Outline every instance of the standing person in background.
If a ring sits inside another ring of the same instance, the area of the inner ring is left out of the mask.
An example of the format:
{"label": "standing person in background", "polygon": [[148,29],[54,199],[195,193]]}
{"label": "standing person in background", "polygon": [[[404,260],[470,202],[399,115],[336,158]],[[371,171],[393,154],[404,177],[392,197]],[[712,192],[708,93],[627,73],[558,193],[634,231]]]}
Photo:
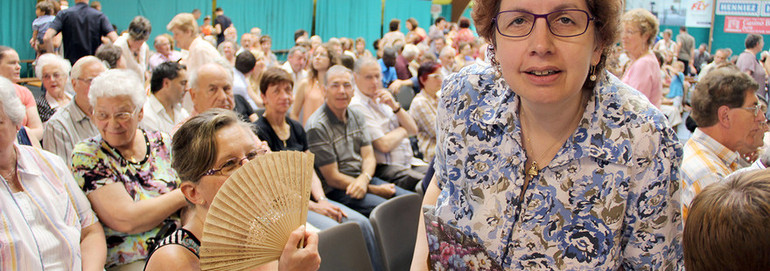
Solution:
{"label": "standing person in background", "polygon": [[51,22],[55,19],[53,11],[53,6],[50,2],[46,1],[42,1],[37,3],[36,8],[36,12],[37,18],[33,21],[32,26],[33,31],[32,36],[30,40],[30,46],[37,51],[37,57],[47,52],[46,49],[46,45],[44,42],[44,37],[47,30]]}
{"label": "standing person in background", "polygon": [[473,32],[470,28],[470,20],[465,17],[461,17],[458,21],[458,26],[459,28],[455,37],[453,41],[454,46],[457,51],[461,51],[460,44],[465,43],[469,44],[474,42],[475,38]]}
{"label": "standing person in background", "polygon": [[224,33],[226,29],[232,26],[232,21],[228,16],[224,15],[224,11],[221,7],[217,7],[215,11],[215,17],[213,34],[217,36],[217,46],[226,39]]}
{"label": "standing person in background", "polygon": [[147,65],[150,54],[149,46],[145,43],[149,38],[152,28],[149,20],[142,16],[137,16],[129,23],[128,32],[122,35],[115,41],[114,45],[121,48],[123,58],[126,68],[135,72],[139,77],[139,78],[143,84],[149,76],[147,73]]}
{"label": "standing person in background", "polygon": [[400,20],[395,18],[390,21],[389,26],[389,32],[385,33],[380,40],[379,45],[379,50],[383,50],[384,48],[389,46],[393,46],[393,44],[396,40],[400,40],[404,41],[406,37],[400,30]]}
{"label": "standing person in background", "polygon": [[72,63],[87,55],[93,55],[102,43],[101,37],[106,36],[113,42],[117,41],[118,36],[107,17],[103,13],[88,6],[89,0],[75,0],[76,5],[58,13],[46,32],[44,38],[44,43],[47,47],[47,51],[53,52],[53,39],[58,33],[62,32],[64,51],[64,57]]}
{"label": "standing person in background", "polygon": [[683,62],[685,65],[685,71],[684,73],[686,76],[691,74],[692,71],[690,70],[692,57],[694,50],[695,39],[687,32],[687,28],[684,26],[680,26],[680,33],[676,36],[677,46],[677,52],[676,59]]}
{"label": "standing person in background", "polygon": [[765,101],[768,101],[766,86],[767,76],[763,66],[757,59],[757,54],[763,50],[764,42],[762,35],[754,34],[748,34],[745,40],[745,49],[738,57],[736,65],[741,71],[748,74],[756,81],[759,86],[757,90],[757,95]]}
{"label": "standing person in background", "polygon": [[405,42],[408,44],[418,44],[426,40],[428,36],[425,30],[419,26],[418,21],[414,18],[409,18],[406,22],[406,28],[410,31],[406,35]]}
{"label": "standing person in background", "polygon": [[653,51],[660,52],[664,57],[664,59],[671,59],[672,62],[674,57],[677,53],[677,43],[672,40],[672,29],[665,29],[663,32],[663,39],[659,40],[653,47]]}
{"label": "standing person in background", "polygon": [[162,63],[167,62],[176,62],[183,57],[182,56],[181,52],[174,50],[175,46],[173,38],[168,34],[164,33],[157,36],[154,41],[154,46],[156,53],[151,56],[148,61],[150,73],[156,67]]}
{"label": "standing person in background", "polygon": [[623,29],[622,36],[622,40],[623,46],[631,60],[631,63],[622,77],[622,81],[632,87],[644,94],[653,105],[660,107],[662,96],[662,83],[660,66],[656,58],[650,49],[658,28],[658,22],[654,15],[648,11],[643,9],[635,9],[625,13],[621,19]]}
{"label": "standing person in background", "polygon": [[707,47],[708,47],[706,43],[699,44],[698,50],[693,53],[693,58],[691,70],[691,74],[699,74],[705,65],[710,61],[711,57]]}

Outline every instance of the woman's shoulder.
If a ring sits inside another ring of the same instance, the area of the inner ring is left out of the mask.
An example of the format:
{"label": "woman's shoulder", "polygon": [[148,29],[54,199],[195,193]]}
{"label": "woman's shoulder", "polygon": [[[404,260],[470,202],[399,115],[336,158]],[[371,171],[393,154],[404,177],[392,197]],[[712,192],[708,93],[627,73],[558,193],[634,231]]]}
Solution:
{"label": "woman's shoulder", "polygon": [[94,156],[100,152],[102,139],[101,135],[98,135],[84,140],[75,144],[72,152],[74,157],[75,154],[82,155]]}
{"label": "woman's shoulder", "polygon": [[144,270],[150,271],[151,270],[159,270],[163,271],[174,270],[194,270],[199,269],[199,258],[192,252],[188,249],[180,245],[167,245],[156,249],[148,259]]}

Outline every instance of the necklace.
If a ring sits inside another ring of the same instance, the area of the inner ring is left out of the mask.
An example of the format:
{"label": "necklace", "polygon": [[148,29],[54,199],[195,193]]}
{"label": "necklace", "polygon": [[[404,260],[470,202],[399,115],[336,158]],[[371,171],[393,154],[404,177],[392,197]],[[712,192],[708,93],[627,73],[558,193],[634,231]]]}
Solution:
{"label": "necklace", "polygon": [[[568,131],[543,152],[538,155],[537,154],[533,154],[531,165],[526,169],[526,178],[531,179],[538,175],[541,168],[538,165],[537,161],[543,159],[550,154],[557,146],[561,146],[565,140],[571,135],[570,131],[573,129],[567,129]],[[581,94],[580,103],[579,105],[580,107],[578,114],[577,113],[571,122],[570,120],[570,124],[575,123],[576,119],[579,121],[583,114],[585,109],[585,105],[586,94]],[[525,135],[525,140],[529,143],[530,149],[534,149],[534,145],[531,140],[529,135]],[[523,131],[525,118],[520,115],[522,129]]]}
{"label": "necklace", "polygon": [[142,160],[138,161],[137,161],[132,157],[128,160],[119,150],[115,148],[105,141],[104,142],[111,150],[119,155],[122,159],[127,161],[128,164],[134,165],[138,165],[142,164],[149,159],[150,153],[150,142],[147,136],[145,131],[142,129],[142,133],[144,137],[146,145],[146,152]]}

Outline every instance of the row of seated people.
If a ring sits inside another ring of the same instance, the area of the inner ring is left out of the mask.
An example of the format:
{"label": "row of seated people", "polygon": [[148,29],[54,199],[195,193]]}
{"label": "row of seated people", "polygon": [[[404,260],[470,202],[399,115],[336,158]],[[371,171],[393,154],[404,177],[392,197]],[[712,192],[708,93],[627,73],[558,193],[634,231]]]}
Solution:
{"label": "row of seated people", "polygon": [[[198,186],[200,179],[210,176],[219,177],[223,180],[247,159],[269,149],[276,151],[287,149],[314,152],[319,175],[314,177],[308,222],[321,230],[348,220],[358,222],[363,229],[374,267],[382,266],[367,216],[375,206],[394,196],[408,193],[424,175],[426,165],[413,158],[407,137],[417,132],[415,123],[386,90],[379,89],[380,70],[376,60],[369,58],[359,60],[354,78],[354,72],[342,66],[331,67],[325,76],[326,102],[313,116],[306,130],[294,120],[286,117],[292,105],[292,76],[280,68],[269,68],[262,77],[262,97],[265,102],[265,112],[251,131],[267,142],[252,138],[255,152],[246,152],[246,157],[201,155],[179,155],[169,134],[150,128],[144,120],[170,123],[171,128],[180,130],[199,113],[188,117],[178,108],[188,79],[195,112],[206,112],[216,107],[232,111],[235,105],[232,89],[233,78],[229,68],[217,63],[205,64],[188,76],[183,65],[167,62],[156,68],[151,81],[151,95],[147,95],[141,83],[129,70],[108,70],[96,57],[86,56],[77,61],[69,74],[75,94],[71,103],[63,106],[47,120],[42,147],[58,155],[64,162],[56,165],[71,164],[71,171],[56,173],[74,176],[74,183],[83,191],[104,228],[107,245],[106,267],[111,268],[132,265],[143,265],[148,255],[147,240],[156,235],[163,221],[168,218],[192,222],[206,215],[190,215],[200,208],[188,208],[188,201],[206,206],[212,200],[195,201],[196,189],[185,190],[185,182]],[[201,158],[210,157],[215,160],[199,161],[194,170],[213,169],[203,172],[187,173],[177,160]],[[67,79],[67,73],[58,70],[42,76],[54,79]],[[162,122],[146,117],[157,113],[150,110],[163,111],[165,117]],[[96,216],[83,216],[82,225],[96,225]],[[378,145],[404,149],[401,153],[378,150]],[[201,228],[185,227],[193,237],[200,237]],[[199,151],[199,145],[186,145],[180,150]],[[379,135],[372,133],[372,126],[380,129]],[[53,62],[65,61],[52,55]],[[45,65],[43,60],[42,70],[55,65]],[[421,166],[411,167],[412,161]],[[189,144],[189,140],[177,141]]]}

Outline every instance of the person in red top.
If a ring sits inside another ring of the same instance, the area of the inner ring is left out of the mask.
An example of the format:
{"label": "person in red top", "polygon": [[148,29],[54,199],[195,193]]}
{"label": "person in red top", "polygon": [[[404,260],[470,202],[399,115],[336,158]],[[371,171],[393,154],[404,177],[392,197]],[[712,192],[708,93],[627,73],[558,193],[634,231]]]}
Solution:
{"label": "person in red top", "polygon": [[4,77],[11,81],[16,89],[16,92],[20,99],[26,110],[26,114],[21,124],[26,128],[28,135],[38,140],[43,137],[43,126],[37,111],[35,99],[30,90],[17,84],[21,80],[20,75],[21,67],[18,53],[12,48],[4,46],[0,46],[0,76]]}

